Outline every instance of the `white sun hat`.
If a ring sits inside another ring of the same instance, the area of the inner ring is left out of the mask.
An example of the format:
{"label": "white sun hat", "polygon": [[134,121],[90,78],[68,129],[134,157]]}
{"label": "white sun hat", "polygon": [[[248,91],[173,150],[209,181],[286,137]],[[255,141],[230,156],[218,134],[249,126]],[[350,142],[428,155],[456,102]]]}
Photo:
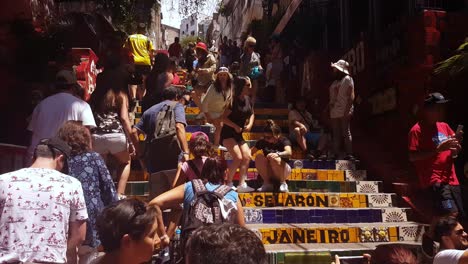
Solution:
{"label": "white sun hat", "polygon": [[335,68],[340,71],[348,75],[349,75],[349,63],[347,61],[343,60],[340,60],[335,63],[331,63],[331,67]]}

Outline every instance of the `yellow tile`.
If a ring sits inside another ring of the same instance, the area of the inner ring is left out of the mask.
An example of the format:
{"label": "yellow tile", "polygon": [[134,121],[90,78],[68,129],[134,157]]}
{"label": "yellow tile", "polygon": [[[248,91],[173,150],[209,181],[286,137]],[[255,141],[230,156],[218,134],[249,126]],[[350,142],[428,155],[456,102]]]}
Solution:
{"label": "yellow tile", "polygon": [[324,170],[317,170],[317,180],[325,181],[328,180],[328,171]]}
{"label": "yellow tile", "polygon": [[337,181],[343,181],[345,180],[345,176],[344,171],[334,171],[334,180]]}
{"label": "yellow tile", "polygon": [[[328,205],[326,202],[327,198],[328,198],[326,194],[315,194],[314,197],[314,204],[315,206],[324,208],[329,206],[329,202]],[[307,194],[303,195],[306,197],[309,195]]]}
{"label": "yellow tile", "polygon": [[388,228],[389,240],[392,242],[398,242],[399,240],[398,231],[397,227],[390,227]]}
{"label": "yellow tile", "polygon": [[189,132],[187,132],[186,135],[186,140],[189,141],[191,137],[191,133]]}
{"label": "yellow tile", "polygon": [[358,228],[353,227],[352,228],[348,228],[349,232],[349,243],[357,243],[359,242],[358,233],[359,233],[357,229]]}

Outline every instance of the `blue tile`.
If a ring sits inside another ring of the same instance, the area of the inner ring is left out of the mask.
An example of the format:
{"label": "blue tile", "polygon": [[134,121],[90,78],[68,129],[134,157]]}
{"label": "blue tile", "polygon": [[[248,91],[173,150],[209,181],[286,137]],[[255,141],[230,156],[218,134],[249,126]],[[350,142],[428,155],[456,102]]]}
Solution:
{"label": "blue tile", "polygon": [[309,216],[315,216],[316,212],[316,210],[314,209],[310,210],[308,210],[309,214]]}

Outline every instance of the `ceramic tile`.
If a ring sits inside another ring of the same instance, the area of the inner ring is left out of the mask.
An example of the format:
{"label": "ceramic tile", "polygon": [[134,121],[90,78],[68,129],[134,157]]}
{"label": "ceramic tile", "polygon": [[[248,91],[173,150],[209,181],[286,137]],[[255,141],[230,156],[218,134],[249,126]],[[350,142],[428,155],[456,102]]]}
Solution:
{"label": "ceramic tile", "polygon": [[361,193],[378,193],[379,191],[378,186],[378,182],[368,181],[357,181],[356,184],[356,192]]}
{"label": "ceramic tile", "polygon": [[339,207],[340,205],[340,195],[338,194],[330,194],[328,195],[329,203],[329,207]]}
{"label": "ceramic tile", "polygon": [[398,227],[399,236],[399,240],[401,241],[410,242],[416,242],[421,241],[422,237],[424,233],[424,226],[420,225],[415,225],[413,226],[402,226]]}
{"label": "ceramic tile", "polygon": [[375,234],[375,242],[388,242],[390,241],[389,236],[388,228],[384,227],[374,228]]}
{"label": "ceramic tile", "polygon": [[392,207],[392,199],[391,194],[369,194],[368,197],[368,206],[371,207]]}
{"label": "ceramic tile", "polygon": [[361,181],[366,180],[367,176],[367,171],[365,170],[346,170],[345,172],[346,176],[347,177],[345,177],[347,181]]}
{"label": "ceramic tile", "polygon": [[406,222],[407,220],[407,216],[406,211],[405,209],[397,208],[383,208],[382,211],[382,218],[384,222]]}
{"label": "ceramic tile", "polygon": [[356,166],[354,162],[353,161],[343,160],[337,160],[335,164],[335,169],[338,170],[356,170]]}
{"label": "ceramic tile", "polygon": [[244,210],[245,220],[247,224],[254,224],[263,223],[263,214],[261,209],[253,209],[247,208]]}
{"label": "ceramic tile", "polygon": [[359,228],[359,242],[365,243],[366,242],[375,242],[374,231],[375,230],[371,227],[362,227],[364,228]]}

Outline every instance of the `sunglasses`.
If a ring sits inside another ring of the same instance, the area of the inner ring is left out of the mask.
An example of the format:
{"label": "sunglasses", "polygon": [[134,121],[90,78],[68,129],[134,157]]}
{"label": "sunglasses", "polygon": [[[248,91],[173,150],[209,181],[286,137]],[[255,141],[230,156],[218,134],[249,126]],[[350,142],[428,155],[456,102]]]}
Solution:
{"label": "sunglasses", "polygon": [[463,229],[459,229],[461,230],[457,230],[456,229],[455,234],[460,236],[464,234],[465,232],[465,230]]}

